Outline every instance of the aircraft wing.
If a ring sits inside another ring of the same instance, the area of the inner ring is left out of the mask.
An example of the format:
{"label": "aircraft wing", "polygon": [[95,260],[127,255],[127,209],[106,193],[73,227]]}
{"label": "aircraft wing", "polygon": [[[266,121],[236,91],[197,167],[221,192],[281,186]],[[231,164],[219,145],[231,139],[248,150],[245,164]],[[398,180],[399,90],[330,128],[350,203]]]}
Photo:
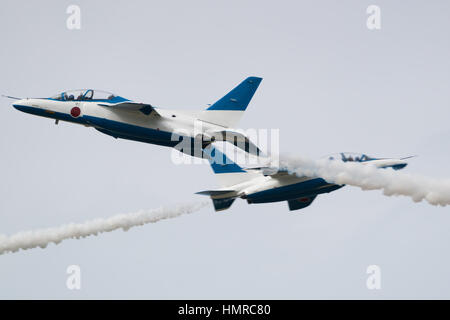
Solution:
{"label": "aircraft wing", "polygon": [[214,196],[219,196],[231,193],[235,193],[235,190],[208,190],[206,191],[197,192],[195,193],[201,195]]}
{"label": "aircraft wing", "polygon": [[227,130],[221,131],[207,132],[213,136],[213,141],[226,141],[241,149],[250,154],[258,156],[262,154],[261,150],[243,134],[235,131]]}
{"label": "aircraft wing", "polygon": [[151,114],[155,116],[160,116],[160,114],[156,111],[154,107],[149,104],[140,103],[128,101],[125,102],[124,102],[113,104],[98,104],[101,106],[117,110],[124,110],[137,111],[141,112],[146,115],[150,115]]}
{"label": "aircraft wing", "polygon": [[255,170],[260,172],[265,176],[270,176],[273,178],[278,178],[284,176],[289,175],[289,172],[287,170],[277,169],[279,168],[265,167],[252,167],[248,168],[243,168],[248,171]]}

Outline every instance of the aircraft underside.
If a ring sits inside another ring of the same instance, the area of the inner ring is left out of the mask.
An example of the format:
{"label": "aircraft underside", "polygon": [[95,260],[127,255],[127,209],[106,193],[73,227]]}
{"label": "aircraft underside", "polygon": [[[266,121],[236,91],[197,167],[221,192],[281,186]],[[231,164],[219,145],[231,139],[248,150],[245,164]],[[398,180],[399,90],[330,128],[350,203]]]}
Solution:
{"label": "aircraft underside", "polygon": [[[249,204],[267,203],[276,202],[287,201],[289,209],[290,211],[302,209],[309,206],[319,194],[328,193],[342,188],[344,185],[331,184],[320,178],[317,178],[305,181],[271,189],[266,190],[248,195],[242,198],[247,200]],[[220,211],[228,209],[236,199],[235,197],[216,199],[212,198],[213,203],[216,211]]]}
{"label": "aircraft underside", "polygon": [[264,203],[284,201],[301,198],[304,197],[315,196],[319,194],[328,193],[334,191],[343,187],[342,185],[331,184],[320,178],[317,178],[306,181],[298,183],[288,185],[251,194],[247,195],[246,199],[248,203]]}

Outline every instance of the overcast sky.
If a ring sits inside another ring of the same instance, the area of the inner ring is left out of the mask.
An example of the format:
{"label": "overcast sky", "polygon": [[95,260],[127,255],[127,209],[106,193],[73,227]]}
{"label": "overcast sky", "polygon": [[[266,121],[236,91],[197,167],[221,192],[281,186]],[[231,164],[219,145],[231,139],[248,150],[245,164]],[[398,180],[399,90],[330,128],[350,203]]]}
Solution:
{"label": "overcast sky", "polygon": [[[419,154],[404,171],[442,178],[450,177],[449,127],[450,105],[450,2],[446,1],[217,1],[14,1],[1,1],[0,93],[24,97],[47,97],[66,89],[92,87],[165,108],[202,109],[219,98],[250,74],[264,78],[240,124],[242,128],[280,129],[280,151],[314,158],[340,151],[364,152],[374,156],[398,157]],[[289,213],[286,202],[250,205],[238,199],[228,212],[215,213],[211,205],[198,213],[137,228],[126,232],[118,231],[81,240],[68,240],[56,245],[0,256],[0,298],[265,298],[269,299],[330,298],[450,298],[450,209],[412,202],[409,198],[383,196],[380,191],[364,191],[348,186],[333,193],[319,196],[309,208]],[[11,101],[1,97],[0,120],[0,235],[47,227],[200,199],[194,192],[216,187],[215,177],[207,165],[173,165],[170,148],[115,139],[88,128],[62,122],[56,127],[51,120],[24,114],[12,108]],[[81,266],[82,290],[66,289],[66,267],[73,264]],[[366,289],[366,267],[375,264],[381,267],[381,290]],[[81,8],[81,30],[68,30],[66,8],[73,3]],[[373,3],[381,8],[381,30],[368,30],[366,8]]]}

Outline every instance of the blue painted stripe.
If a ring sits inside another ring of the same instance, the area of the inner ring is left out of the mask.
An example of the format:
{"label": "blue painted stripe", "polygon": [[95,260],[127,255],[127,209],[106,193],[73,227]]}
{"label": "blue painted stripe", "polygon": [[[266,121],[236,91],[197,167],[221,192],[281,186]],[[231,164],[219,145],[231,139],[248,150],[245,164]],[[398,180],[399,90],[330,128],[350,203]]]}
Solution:
{"label": "blue painted stripe", "polygon": [[391,168],[395,170],[400,170],[406,167],[407,166],[406,162],[405,164],[396,164],[389,167],[393,167]]}
{"label": "blue painted stripe", "polygon": [[[34,107],[17,105],[12,105],[18,110],[35,115],[92,126],[102,133],[108,135],[118,138],[153,144],[170,147],[176,147],[182,140],[183,142],[182,148],[186,147],[190,147],[190,150],[178,150],[196,157],[198,153],[196,149],[197,147],[194,139],[190,137],[175,135],[171,132],[150,128],[144,127],[107,119],[86,115],[75,118],[68,114],[58,112],[46,111],[42,109]],[[230,173],[231,167],[228,166],[221,168],[219,163],[216,167],[218,171],[223,170]],[[241,171],[239,167],[233,172]],[[185,147],[184,142],[189,145]]]}
{"label": "blue painted stripe", "polygon": [[72,122],[82,124],[87,124],[86,120],[81,117],[75,118],[73,117],[69,114],[58,112],[48,111],[38,108],[27,106],[20,105],[16,104],[13,104],[13,107],[20,111],[31,114],[49,118],[58,119],[58,120]]}
{"label": "blue painted stripe", "polygon": [[59,112],[48,111],[35,107],[13,104],[14,108],[20,111],[31,114],[49,118],[81,124],[90,125],[96,127],[101,132],[117,138],[120,138],[159,145],[173,147],[177,145],[184,137],[179,137],[179,141],[172,141],[172,133],[155,129],[147,128],[102,118],[84,115],[77,118],[72,117],[71,115]]}
{"label": "blue painted stripe", "polygon": [[139,138],[139,141],[145,140],[151,143],[155,141],[163,142],[170,146],[174,146],[178,144],[181,138],[180,136],[179,140],[172,141],[172,133],[170,132],[155,129],[143,127],[111,120],[107,119],[84,115],[83,117],[87,123],[97,128],[105,129],[108,133],[101,131],[101,132],[122,138],[130,139],[131,138]]}

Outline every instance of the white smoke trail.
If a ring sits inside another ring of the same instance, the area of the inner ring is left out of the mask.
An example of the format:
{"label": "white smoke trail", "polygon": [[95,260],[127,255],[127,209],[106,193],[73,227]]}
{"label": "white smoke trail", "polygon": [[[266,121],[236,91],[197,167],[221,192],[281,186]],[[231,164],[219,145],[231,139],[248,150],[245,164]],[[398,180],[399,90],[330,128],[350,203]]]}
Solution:
{"label": "white smoke trail", "polygon": [[291,173],[299,176],[318,177],[322,178],[330,183],[352,185],[360,188],[363,190],[382,190],[384,195],[389,196],[396,196],[401,195],[410,197],[415,202],[419,202],[425,200],[432,205],[438,205],[445,206],[450,204],[450,179],[439,179],[396,171],[389,169],[380,169],[369,163],[364,164],[355,162],[346,162],[325,159],[321,160],[314,160],[296,157],[286,157],[280,160],[280,168],[287,170]]}
{"label": "white smoke trail", "polygon": [[0,234],[0,254],[11,252],[17,252],[20,248],[24,250],[39,247],[44,248],[50,243],[58,244],[63,240],[71,238],[78,239],[105,232],[109,232],[120,228],[126,231],[132,227],[141,226],[148,223],[153,223],[165,219],[174,218],[184,214],[194,213],[210,203],[205,201],[188,204],[183,204],[172,207],[161,207],[156,209],[146,210],[141,210],[137,212],[125,214],[120,214],[107,218],[100,218],[77,224],[73,223],[52,228],[24,231],[8,236]]}

